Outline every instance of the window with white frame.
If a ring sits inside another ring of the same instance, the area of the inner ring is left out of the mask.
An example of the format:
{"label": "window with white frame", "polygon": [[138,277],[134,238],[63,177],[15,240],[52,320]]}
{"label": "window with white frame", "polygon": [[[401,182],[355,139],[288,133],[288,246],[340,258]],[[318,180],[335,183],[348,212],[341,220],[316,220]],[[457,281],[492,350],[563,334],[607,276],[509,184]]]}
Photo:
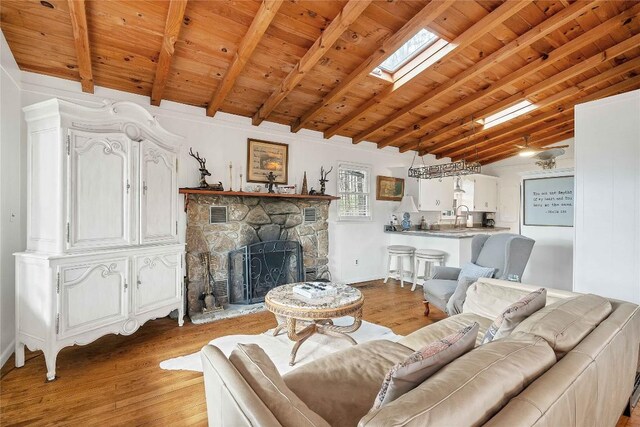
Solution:
{"label": "window with white frame", "polygon": [[370,167],[363,165],[343,163],[338,166],[338,191],[340,199],[338,202],[338,215],[340,220],[371,220],[371,205],[370,184],[371,178]]}

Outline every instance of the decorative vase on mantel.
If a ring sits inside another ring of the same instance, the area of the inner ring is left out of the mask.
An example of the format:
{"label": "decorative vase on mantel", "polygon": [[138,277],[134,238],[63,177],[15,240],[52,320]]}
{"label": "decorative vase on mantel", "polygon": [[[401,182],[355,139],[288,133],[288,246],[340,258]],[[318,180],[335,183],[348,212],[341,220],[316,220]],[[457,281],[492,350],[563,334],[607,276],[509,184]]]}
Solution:
{"label": "decorative vase on mantel", "polygon": [[304,171],[303,182],[302,184],[301,195],[308,195],[309,193],[308,189],[307,180],[306,171]]}

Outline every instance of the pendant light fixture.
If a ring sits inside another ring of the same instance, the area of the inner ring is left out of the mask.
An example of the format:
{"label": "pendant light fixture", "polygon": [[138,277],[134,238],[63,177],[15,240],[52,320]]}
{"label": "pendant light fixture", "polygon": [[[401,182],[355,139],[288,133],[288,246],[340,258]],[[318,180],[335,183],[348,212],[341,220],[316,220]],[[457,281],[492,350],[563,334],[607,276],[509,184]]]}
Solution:
{"label": "pendant light fixture", "polygon": [[[451,176],[459,176],[471,174],[477,174],[481,172],[481,165],[477,162],[467,162],[466,157],[466,150],[464,158],[459,161],[427,166],[424,162],[424,157],[421,155],[423,166],[414,166],[415,160],[421,146],[422,141],[420,140],[411,165],[408,171],[408,177],[422,179],[432,179],[436,178],[440,179]],[[472,133],[466,138],[469,146],[471,138],[475,135],[475,122],[472,115],[471,119]],[[478,156],[477,151],[477,146],[475,146],[476,152],[476,160]]]}

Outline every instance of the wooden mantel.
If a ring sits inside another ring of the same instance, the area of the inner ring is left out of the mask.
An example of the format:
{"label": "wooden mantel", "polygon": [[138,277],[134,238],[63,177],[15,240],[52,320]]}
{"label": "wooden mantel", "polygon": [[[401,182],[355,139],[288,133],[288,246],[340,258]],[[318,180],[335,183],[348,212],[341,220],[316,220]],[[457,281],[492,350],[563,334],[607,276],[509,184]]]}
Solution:
{"label": "wooden mantel", "polygon": [[[187,195],[192,194],[212,195],[221,196],[231,196],[254,197],[277,198],[291,198],[300,199],[323,200],[330,202],[333,200],[339,200],[340,197],[328,195],[320,195],[316,194],[312,195],[292,194],[267,193],[232,191],[219,191],[207,189],[195,188],[180,188],[178,193]],[[185,212],[188,205],[188,197],[185,195]]]}

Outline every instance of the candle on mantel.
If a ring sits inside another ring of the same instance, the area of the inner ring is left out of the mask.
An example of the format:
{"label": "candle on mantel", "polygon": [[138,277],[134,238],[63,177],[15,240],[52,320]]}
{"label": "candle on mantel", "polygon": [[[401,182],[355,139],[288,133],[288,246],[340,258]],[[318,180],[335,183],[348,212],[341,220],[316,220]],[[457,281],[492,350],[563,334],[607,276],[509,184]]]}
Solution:
{"label": "candle on mantel", "polygon": [[239,186],[239,191],[242,192],[243,190],[243,179],[242,166],[240,166],[239,169],[239,175],[240,179]]}
{"label": "candle on mantel", "polygon": [[229,172],[230,180],[229,187],[229,191],[233,191],[232,188],[233,184],[232,163],[231,161],[229,164]]}

